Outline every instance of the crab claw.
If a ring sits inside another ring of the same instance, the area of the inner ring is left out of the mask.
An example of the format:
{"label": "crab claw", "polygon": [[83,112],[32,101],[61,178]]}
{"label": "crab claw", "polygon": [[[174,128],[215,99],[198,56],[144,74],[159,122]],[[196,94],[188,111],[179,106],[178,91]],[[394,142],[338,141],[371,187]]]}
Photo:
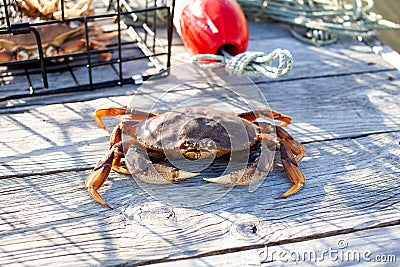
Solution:
{"label": "crab claw", "polygon": [[105,130],[108,130],[105,126],[102,121],[102,117],[119,116],[123,120],[136,120],[141,121],[147,118],[152,117],[158,115],[155,113],[151,113],[134,109],[131,109],[125,106],[121,107],[112,107],[104,109],[97,109],[94,113],[94,118],[98,125]]}
{"label": "crab claw", "polygon": [[203,178],[205,181],[210,182],[222,184],[243,185],[248,185],[253,184],[262,180],[268,173],[272,169],[273,165],[274,152],[269,148],[269,139],[262,139],[261,148],[261,152],[252,165],[246,167],[236,171],[234,171],[222,176],[214,178]]}
{"label": "crab claw", "polygon": [[231,184],[231,178],[230,174],[229,174],[222,176],[218,177],[208,178],[203,178],[204,181],[213,183],[224,184]]}
{"label": "crab claw", "polygon": [[131,148],[128,152],[126,156],[127,163],[132,174],[137,177],[141,180],[147,183],[156,184],[167,184],[172,182],[176,182],[188,179],[199,175],[199,173],[195,173],[179,170],[175,168],[152,163],[143,153],[141,153],[139,149]]}
{"label": "crab claw", "polygon": [[152,171],[147,172],[143,173],[136,173],[136,176],[141,180],[147,183],[156,184],[167,184],[173,182],[177,182],[185,180],[196,176],[200,174],[198,173],[194,173],[176,169],[171,167],[168,167],[156,164],[153,164],[154,170]]}
{"label": "crab claw", "polygon": [[291,123],[292,121],[293,120],[289,117],[281,113],[274,110],[271,110],[273,119],[276,120],[282,121],[280,125],[278,126],[283,127]]}
{"label": "crab claw", "polygon": [[256,109],[251,111],[243,113],[238,114],[238,116],[247,120],[252,121],[253,121],[263,116],[272,119],[281,121],[281,123],[279,126],[283,127],[291,123],[292,119],[289,117],[277,111],[268,109]]}
{"label": "crab claw", "polygon": [[257,171],[257,167],[255,166],[251,166],[240,170],[232,172],[222,176],[214,178],[203,178],[204,181],[221,184],[244,185],[247,185],[255,183],[262,180],[268,172],[269,171]]}

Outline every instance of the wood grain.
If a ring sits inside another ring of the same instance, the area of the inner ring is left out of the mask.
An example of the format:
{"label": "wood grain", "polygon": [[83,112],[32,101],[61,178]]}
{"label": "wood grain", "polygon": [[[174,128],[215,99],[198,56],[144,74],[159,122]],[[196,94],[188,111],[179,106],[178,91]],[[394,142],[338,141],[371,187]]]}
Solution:
{"label": "wood grain", "polygon": [[[223,94],[214,88],[186,88],[182,86],[170,90],[169,78],[186,79],[185,75],[172,73],[168,79],[163,79],[157,88],[145,88],[131,85],[87,92],[16,100],[0,103],[0,259],[0,266],[107,266],[165,264],[202,266],[281,265],[287,263],[277,259],[261,263],[258,257],[261,250],[267,245],[273,251],[306,251],[310,248],[317,250],[336,248],[339,240],[348,242],[348,250],[371,250],[373,255],[395,255],[399,261],[397,245],[399,237],[400,109],[400,73],[371,49],[376,43],[363,43],[344,37],[336,44],[325,47],[312,47],[292,39],[285,25],[251,22],[250,27],[251,36],[249,50],[269,52],[278,47],[289,49],[294,55],[295,67],[289,75],[273,81],[260,77],[254,79],[262,94],[256,93],[240,83],[235,84],[240,92],[247,95],[249,101],[264,105],[263,96],[271,107],[292,117],[294,123],[287,127],[288,131],[305,145],[308,154],[300,164],[308,183],[300,192],[287,199],[275,199],[292,185],[283,173],[278,155],[275,168],[261,184],[234,188],[204,182],[201,177],[213,175],[226,165],[220,162],[203,171],[200,176],[180,183],[163,186],[143,184],[126,175],[112,173],[100,191],[113,210],[106,209],[95,202],[84,189],[84,182],[93,167],[107,149],[109,135],[93,122],[92,113],[97,108],[132,104],[135,108],[145,108],[159,100],[159,109],[163,111],[179,103],[211,105],[199,97],[219,100],[225,108],[238,112],[247,107],[229,94]],[[175,66],[190,59],[188,52],[177,39],[172,51]],[[23,80],[17,78],[10,81],[1,80],[0,93],[14,91]],[[214,71],[209,75],[199,76],[199,80],[218,83],[225,78]],[[53,76],[54,86],[71,78],[67,72],[58,77]],[[103,79],[110,70],[104,68],[95,73],[96,79]],[[106,125],[110,130],[119,120],[107,117]],[[333,265],[338,262],[324,261],[318,265]],[[300,262],[311,266],[316,262]],[[41,82],[35,77],[33,82]]]}
{"label": "wood grain", "polygon": [[[400,75],[395,71],[388,72],[346,76],[339,79],[332,77],[316,79],[305,79],[298,81],[283,81],[271,84],[259,84],[261,91],[265,96],[271,108],[276,109],[292,117],[294,123],[287,128],[297,140],[304,142],[310,142],[353,137],[374,133],[393,131],[398,130],[400,125],[400,110],[399,95]],[[160,98],[165,92],[161,89],[134,97],[121,96],[89,101],[45,106],[22,113],[0,115],[0,132],[3,137],[12,134],[12,138],[0,140],[3,154],[0,158],[3,163],[0,167],[0,177],[7,177],[15,175],[26,175],[81,168],[87,169],[94,165],[107,149],[108,133],[99,128],[92,118],[92,114],[95,109],[104,107],[128,105],[134,100],[134,108],[144,109]],[[183,94],[179,92],[172,93],[175,102],[192,96],[190,89]],[[214,97],[231,106],[235,104],[230,98],[224,99],[219,96]],[[106,120],[107,125],[110,130],[116,125],[117,120]],[[385,78],[390,74],[395,80],[390,82]],[[193,94],[204,94],[193,89]],[[292,95],[296,91],[296,97],[286,97]],[[236,109],[236,111],[247,111],[242,109]],[[249,100],[253,97],[248,95]],[[320,86],[325,84],[330,86]]]}
{"label": "wood grain", "polygon": [[[355,40],[342,37],[338,43],[330,46],[318,47],[310,46],[300,42],[289,35],[287,27],[280,24],[258,23],[250,23],[250,32],[254,32],[249,45],[248,51],[259,51],[268,53],[277,48],[288,49],[294,56],[295,66],[289,75],[279,78],[278,81],[283,80],[288,80],[320,77],[327,76],[337,76],[353,74],[358,74],[366,72],[377,72],[395,69],[388,63],[378,55],[371,52],[371,47]],[[36,105],[41,105],[64,102],[74,102],[94,99],[105,96],[132,95],[137,90],[138,86],[131,85],[120,87],[116,87],[88,92],[52,96],[38,97],[15,100],[4,101],[0,103],[0,112],[9,112],[11,106],[22,107],[29,109]],[[172,66],[190,62],[191,55],[182,44],[175,42],[172,51]],[[145,61],[140,61],[137,65],[131,64],[124,69],[124,75],[128,75],[140,73],[145,67]],[[80,72],[76,72],[78,77],[83,76],[82,80],[87,81],[87,69],[83,68]],[[103,74],[103,67],[93,70],[94,76],[106,78]],[[266,83],[275,82],[265,77],[253,78],[258,83]],[[164,57],[159,60],[166,60]],[[17,79],[17,83],[22,82]],[[26,88],[22,86],[19,88]]]}
{"label": "wood grain", "polygon": [[[147,186],[147,193],[127,176],[113,173],[101,192],[115,210],[107,210],[93,201],[83,187],[83,182],[90,171],[66,172],[0,180],[1,221],[0,226],[2,245],[1,265],[19,262],[34,265],[54,264],[56,259],[58,265],[98,265],[140,264],[155,260],[174,259],[196,256],[215,251],[226,251],[277,242],[289,242],[298,238],[308,238],[357,231],[385,224],[399,224],[399,207],[398,162],[400,156],[399,134],[377,134],[361,138],[312,143],[307,145],[308,154],[301,166],[308,180],[306,187],[299,193],[285,200],[274,199],[291,184],[282,177],[281,170],[278,166],[255,192],[249,192],[249,187],[228,188],[220,185],[206,184],[198,179],[169,186]],[[164,203],[156,201],[166,195],[170,198]],[[214,200],[215,193],[219,193],[222,197]],[[208,204],[195,206],[204,202]]]}

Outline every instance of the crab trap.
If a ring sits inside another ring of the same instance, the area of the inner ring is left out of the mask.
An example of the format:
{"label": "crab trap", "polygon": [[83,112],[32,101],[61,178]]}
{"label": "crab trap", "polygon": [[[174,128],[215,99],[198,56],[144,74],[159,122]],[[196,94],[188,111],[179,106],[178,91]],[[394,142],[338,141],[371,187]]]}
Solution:
{"label": "crab trap", "polygon": [[34,96],[84,91],[126,84],[139,84],[153,76],[167,76],[170,62],[173,27],[172,21],[173,17],[174,1],[137,0],[0,0],[0,101]]}

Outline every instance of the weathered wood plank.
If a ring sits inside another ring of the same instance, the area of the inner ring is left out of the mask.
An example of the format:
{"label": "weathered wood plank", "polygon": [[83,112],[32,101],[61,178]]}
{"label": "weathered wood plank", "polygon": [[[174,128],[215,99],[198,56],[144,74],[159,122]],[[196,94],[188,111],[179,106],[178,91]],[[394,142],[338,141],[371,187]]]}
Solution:
{"label": "weathered wood plank", "polygon": [[[399,71],[390,72],[368,73],[361,75],[356,75],[328,78],[310,79],[299,81],[290,81],[284,84],[267,84],[261,87],[266,98],[272,107],[293,117],[295,123],[290,131],[302,141],[311,141],[356,136],[373,132],[399,130],[400,95]],[[388,77],[396,80],[392,82]]]}
{"label": "weathered wood plank", "polygon": [[154,267],[171,266],[191,266],[195,267],[222,266],[284,266],[298,264],[302,266],[362,265],[375,266],[398,266],[400,259],[400,253],[398,246],[400,239],[400,225],[362,231],[354,233],[346,234],[300,242],[273,246],[213,256],[155,264],[150,265]]}
{"label": "weathered wood plank", "polygon": [[267,39],[272,39],[286,37],[291,37],[290,30],[290,26],[286,24],[270,21],[272,22],[252,21],[248,21],[250,35],[249,36],[250,43],[254,41]]}
{"label": "weathered wood plank", "polygon": [[[83,182],[89,171],[69,172],[0,180],[0,232],[2,243],[1,247],[0,264],[30,265],[34,266],[52,264],[60,266],[138,264],[153,260],[180,259],[217,251],[278,242],[288,242],[296,238],[307,238],[351,232],[385,224],[399,224],[399,183],[400,133],[370,135],[366,137],[313,143],[307,145],[308,155],[301,164],[308,182],[304,189],[296,195],[284,200],[275,198],[291,184],[282,177],[280,167],[276,168],[255,191],[249,193],[250,187],[237,187],[233,189],[218,185],[206,184],[199,178],[169,186],[147,186],[147,193],[127,176],[113,173],[100,192],[116,210],[107,210],[93,201],[84,189]],[[168,195],[167,205],[156,201]]]}
{"label": "weathered wood plank", "polygon": [[[295,138],[303,142],[319,141],[336,138],[346,138],[365,134],[398,130],[400,125],[400,106],[399,97],[400,73],[396,71],[369,74],[346,76],[339,79],[333,77],[295,81],[287,81],[275,83],[260,84],[261,91],[266,97],[271,107],[293,117],[293,124],[288,128]],[[52,105],[38,108],[27,112],[14,114],[4,114],[0,116],[0,135],[5,136],[12,134],[12,138],[4,139],[0,141],[2,153],[0,171],[0,176],[20,175],[78,168],[90,168],[106,150],[108,134],[96,126],[91,115],[96,108],[125,105],[129,105],[132,100],[132,96],[119,96],[107,99],[103,99],[75,103]],[[149,106],[163,94],[163,89],[155,92],[141,95],[135,104],[135,108],[143,108],[150,102]],[[192,96],[190,90],[176,92],[176,104]],[[215,97],[234,108],[234,103],[230,98],[225,99],[220,96]],[[110,129],[116,124],[118,120],[106,120]],[[390,74],[395,80],[390,82],[385,78]],[[249,95],[249,99],[257,97]]]}
{"label": "weathered wood plank", "polygon": [[[282,38],[259,40],[249,43],[248,51],[258,51],[269,52],[277,48],[287,49],[292,53],[294,60],[294,69],[288,74],[279,80],[317,77],[332,75],[339,75],[355,73],[368,72],[380,70],[388,68],[393,70],[393,67],[378,56],[372,56],[371,48],[362,43],[355,40],[344,38],[337,43],[329,46],[319,47],[311,46],[303,43],[291,37]],[[255,79],[257,82],[269,80],[266,78],[262,77]]]}
{"label": "weathered wood plank", "polygon": [[[272,108],[286,113],[294,118],[294,124],[288,128],[298,140],[305,141],[308,155],[300,164],[309,182],[301,192],[285,200],[274,199],[291,185],[282,176],[281,167],[277,167],[260,186],[233,188],[206,183],[199,177],[177,184],[165,186],[139,185],[133,182],[131,177],[113,173],[100,192],[115,209],[107,210],[90,198],[83,184],[92,167],[106,149],[108,135],[96,126],[91,117],[94,108],[129,104],[138,86],[127,86],[91,92],[3,102],[0,118],[1,152],[0,181],[0,265],[32,266],[45,265],[69,266],[143,264],[153,261],[178,260],[215,253],[219,254],[246,249],[237,261],[254,247],[290,243],[274,248],[286,250],[298,249],[293,241],[308,240],[317,246],[337,240],[323,237],[347,234],[347,241],[352,240],[355,230],[365,234],[372,227],[399,225],[399,184],[400,132],[399,74],[393,67],[371,51],[370,47],[354,40],[343,38],[337,44],[326,47],[312,47],[296,41],[288,35],[286,26],[272,24],[250,23],[252,35],[249,49],[268,52],[277,47],[290,49],[295,58],[295,68],[291,74],[276,81],[259,78],[255,79]],[[185,62],[189,54],[180,43],[174,47],[173,64]],[[398,240],[398,230],[394,230],[392,239],[387,232],[381,233],[382,239],[367,239],[377,241],[376,245]],[[161,91],[146,94],[140,104],[157,99]],[[190,91],[176,90],[177,95],[188,96]],[[94,73],[101,79],[108,69]],[[206,177],[220,167],[203,172]],[[116,120],[109,119],[106,126],[112,127]],[[60,102],[68,104],[40,106]],[[357,249],[361,241],[353,241]],[[231,102],[235,109],[239,104]],[[5,85],[6,91],[13,87]]]}
{"label": "weathered wood plank", "polygon": [[[338,43],[330,46],[318,47],[310,46],[300,42],[288,35],[286,26],[280,24],[268,23],[250,23],[250,31],[254,33],[255,37],[250,40],[248,51],[257,51],[270,52],[278,47],[287,49],[292,52],[295,62],[294,68],[289,75],[281,78],[278,80],[298,79],[327,76],[328,75],[344,75],[353,73],[374,72],[395,68],[379,56],[372,52],[371,48],[363,43],[347,38],[341,38]],[[12,100],[0,103],[1,111],[8,112],[7,107],[14,106],[41,105],[54,103],[80,101],[99,98],[105,95],[112,96],[131,94],[138,88],[132,84],[123,87],[117,88],[104,89],[92,92],[75,93],[67,95],[29,98],[18,100]],[[181,45],[173,46],[172,55],[172,64],[174,65],[189,62],[191,57],[186,48]],[[136,74],[142,70],[143,64],[139,62],[136,68],[134,63],[126,70],[129,74]],[[272,82],[268,78],[260,77],[255,79],[256,82]],[[82,75],[86,75],[87,71],[84,67]]]}

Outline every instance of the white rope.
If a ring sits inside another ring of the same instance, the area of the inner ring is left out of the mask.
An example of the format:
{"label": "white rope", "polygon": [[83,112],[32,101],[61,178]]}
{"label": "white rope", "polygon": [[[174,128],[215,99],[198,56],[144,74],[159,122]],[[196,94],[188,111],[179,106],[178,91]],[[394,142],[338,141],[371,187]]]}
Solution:
{"label": "white rope", "polygon": [[[242,76],[258,76],[263,75],[270,78],[277,78],[288,73],[292,69],[293,63],[293,58],[291,53],[287,50],[278,48],[274,50],[269,54],[262,52],[245,52],[232,57],[227,53],[223,51],[223,55],[203,54],[196,55],[192,57],[192,62],[197,66],[204,69],[217,68],[225,66],[225,70],[231,75]],[[277,67],[273,67],[273,63],[278,59]]]}

